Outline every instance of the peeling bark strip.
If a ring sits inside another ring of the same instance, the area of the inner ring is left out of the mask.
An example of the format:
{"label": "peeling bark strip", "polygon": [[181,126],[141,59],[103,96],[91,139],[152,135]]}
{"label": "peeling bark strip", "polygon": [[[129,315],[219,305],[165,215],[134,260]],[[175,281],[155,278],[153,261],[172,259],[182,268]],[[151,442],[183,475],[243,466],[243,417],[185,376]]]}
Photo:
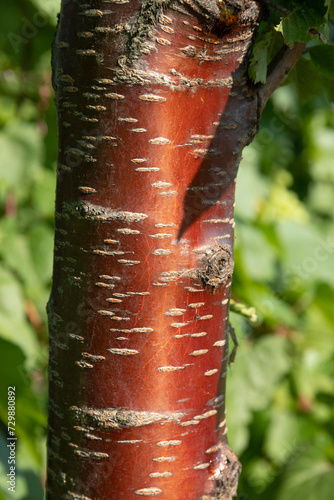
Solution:
{"label": "peeling bark strip", "polygon": [[227,444],[224,398],[228,342],[228,306],[233,265],[234,194],[236,173],[243,147],[251,141],[259,120],[257,93],[247,80],[247,61],[260,15],[260,6],[254,1],[219,2],[214,0],[97,0],[86,2],[63,0],[53,51],[53,74],[59,125],[59,145],[54,272],[52,292],[48,307],[50,330],[50,384],[47,499],[135,500],[140,496],[157,496],[162,500],[231,499],[235,493],[241,465]]}

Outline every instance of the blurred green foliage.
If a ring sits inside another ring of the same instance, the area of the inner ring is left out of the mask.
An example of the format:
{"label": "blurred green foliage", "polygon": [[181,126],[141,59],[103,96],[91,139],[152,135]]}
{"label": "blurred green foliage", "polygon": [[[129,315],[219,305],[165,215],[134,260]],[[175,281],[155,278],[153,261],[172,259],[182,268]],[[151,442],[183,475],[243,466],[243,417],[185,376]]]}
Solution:
{"label": "blurred green foliage", "polygon": [[[334,94],[330,70],[333,60],[327,65],[323,63],[332,48],[313,51],[300,60],[288,83],[276,92],[264,112],[260,130],[253,144],[245,150],[238,183],[236,206],[236,264],[232,294],[234,299],[256,308],[259,318],[255,327],[242,315],[230,313],[241,343],[236,359],[229,372],[227,405],[230,443],[239,454],[244,467],[239,490],[239,500],[328,500],[334,497],[334,424],[334,223],[334,108],[330,101]],[[45,308],[51,284],[56,151],[56,119],[50,83],[50,48],[55,25],[59,0],[21,0],[5,4],[0,19],[0,365],[0,499],[42,500],[45,475],[45,443],[47,416],[47,337]],[[15,495],[7,491],[7,386],[16,386],[17,479]],[[321,85],[318,73],[312,82],[315,67],[327,67],[326,85]],[[262,46],[269,47],[264,35]]]}
{"label": "blurred green foliage", "polygon": [[324,92],[320,91],[302,106],[297,94],[298,90],[291,77],[290,82],[275,93],[264,112],[259,133],[252,145],[245,150],[239,173],[236,202],[236,234],[235,267],[232,295],[234,299],[255,307],[259,317],[258,324],[252,327],[245,317],[232,313],[232,322],[241,341],[235,363],[231,366],[227,387],[227,416],[230,444],[238,454],[243,465],[238,498],[242,500],[318,500],[332,499],[334,494],[334,307],[334,167],[334,107]]}
{"label": "blurred green foliage", "polygon": [[[47,406],[47,336],[45,307],[50,290],[52,266],[55,179],[57,145],[56,140],[56,117],[50,83],[50,48],[56,22],[56,13],[59,6],[58,0],[21,0],[3,3],[0,19],[0,357],[0,499],[39,500],[43,499],[43,485],[45,477]],[[7,403],[7,386],[16,386],[16,493],[8,492]]]}

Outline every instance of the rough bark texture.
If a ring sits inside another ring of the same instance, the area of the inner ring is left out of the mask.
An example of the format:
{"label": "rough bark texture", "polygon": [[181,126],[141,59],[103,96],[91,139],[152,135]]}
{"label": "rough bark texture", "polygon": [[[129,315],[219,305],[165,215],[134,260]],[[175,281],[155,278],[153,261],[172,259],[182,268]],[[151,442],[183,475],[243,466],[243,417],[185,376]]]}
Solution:
{"label": "rough bark texture", "polygon": [[59,148],[54,275],[52,292],[48,307],[50,330],[50,395],[47,500],[134,500],[142,496],[158,496],[162,500],[232,499],[236,492],[240,463],[227,445],[224,395],[228,353],[228,306],[233,265],[234,194],[236,174],[243,147],[252,140],[259,118],[257,93],[247,80],[247,60],[261,12],[257,2],[245,1],[245,10],[228,14],[211,1],[115,0],[85,2],[64,0],[54,44],[53,67],[59,123]]}

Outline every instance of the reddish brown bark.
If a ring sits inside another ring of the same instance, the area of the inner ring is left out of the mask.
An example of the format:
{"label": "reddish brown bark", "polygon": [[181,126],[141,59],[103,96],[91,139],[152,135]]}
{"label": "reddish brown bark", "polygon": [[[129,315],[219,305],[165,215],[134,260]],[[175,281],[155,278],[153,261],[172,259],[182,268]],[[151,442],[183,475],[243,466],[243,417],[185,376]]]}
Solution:
{"label": "reddish brown bark", "polygon": [[[247,60],[259,16],[257,3],[249,0],[237,24],[224,31],[223,21],[197,6],[167,2],[136,3],[125,0],[95,1],[88,5],[64,0],[55,42],[54,77],[59,123],[59,150],[54,277],[49,309],[50,335],[50,397],[47,499],[111,500],[160,495],[161,500],[229,499],[234,495],[240,468],[236,457],[227,446],[224,398],[228,351],[228,305],[233,265],[233,215],[235,180],[242,149],[252,138],[259,119],[256,91],[247,80]],[[152,22],[152,14],[158,22],[145,31],[137,19]]]}

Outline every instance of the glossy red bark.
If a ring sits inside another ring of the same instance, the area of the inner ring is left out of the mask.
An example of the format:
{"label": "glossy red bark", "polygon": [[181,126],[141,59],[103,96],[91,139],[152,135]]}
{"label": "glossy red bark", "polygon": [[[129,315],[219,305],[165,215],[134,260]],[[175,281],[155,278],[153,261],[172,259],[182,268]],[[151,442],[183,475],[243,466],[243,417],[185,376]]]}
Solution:
{"label": "glossy red bark", "polygon": [[247,82],[246,62],[258,14],[254,2],[247,2],[250,15],[228,32],[213,35],[191,10],[165,9],[149,38],[152,48],[129,66],[121,65],[128,37],[126,24],[131,23],[140,6],[135,3],[94,2],[94,7],[64,1],[55,44],[56,52],[54,67],[59,123],[59,171],[57,191],[55,258],[53,288],[49,306],[50,336],[50,413],[49,420],[48,499],[134,500],[142,496],[158,496],[163,500],[191,500],[217,498],[226,461],[225,388],[230,277],[216,290],[204,284],[194,270],[206,267],[205,256],[217,256],[222,248],[233,250],[233,217],[235,178],[242,148],[251,139],[257,119],[256,95]]}

